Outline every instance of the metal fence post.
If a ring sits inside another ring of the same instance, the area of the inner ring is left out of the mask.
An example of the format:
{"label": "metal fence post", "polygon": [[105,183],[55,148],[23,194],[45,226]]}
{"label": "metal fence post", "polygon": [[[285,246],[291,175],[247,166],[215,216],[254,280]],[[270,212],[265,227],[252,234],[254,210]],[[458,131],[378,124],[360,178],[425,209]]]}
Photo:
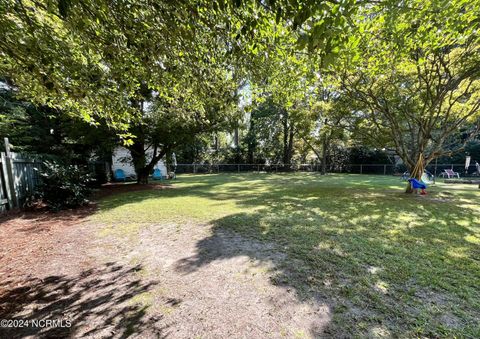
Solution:
{"label": "metal fence post", "polygon": [[240,170],[240,164],[237,164],[237,171],[239,174]]}
{"label": "metal fence post", "polygon": [[386,175],[386,166],[388,165],[384,165],[384,175]]}
{"label": "metal fence post", "polygon": [[197,165],[193,164],[193,172],[195,175],[196,171],[196,166]]}
{"label": "metal fence post", "polygon": [[360,174],[363,174],[363,166],[364,165],[360,164]]}

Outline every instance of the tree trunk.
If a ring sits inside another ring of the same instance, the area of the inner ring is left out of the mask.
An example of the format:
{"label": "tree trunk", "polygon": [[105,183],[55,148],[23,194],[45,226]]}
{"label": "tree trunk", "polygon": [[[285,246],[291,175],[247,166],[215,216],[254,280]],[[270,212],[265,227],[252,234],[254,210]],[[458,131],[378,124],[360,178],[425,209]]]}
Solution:
{"label": "tree trunk", "polygon": [[249,147],[251,146],[249,145],[247,153],[247,162],[251,164],[255,163],[253,147]]}
{"label": "tree trunk", "polygon": [[[149,174],[145,175],[144,169],[146,165],[146,160],[145,141],[143,127],[142,123],[132,125],[130,130],[136,137],[133,141],[132,145],[128,146],[132,160],[132,164],[134,167],[137,178],[137,183],[142,184],[148,184],[148,175]],[[139,111],[141,116],[143,116],[144,103],[141,101],[132,100],[132,106],[137,108]]]}
{"label": "tree trunk", "polygon": [[148,184],[149,174],[150,171],[147,170],[147,168],[144,168],[137,171],[137,184],[143,184],[141,185]]}
{"label": "tree trunk", "polygon": [[327,161],[328,143],[327,137],[328,136],[324,135],[322,143],[322,152],[321,171],[321,175],[326,175],[327,171]]}
{"label": "tree trunk", "polygon": [[288,135],[289,137],[288,128],[288,112],[285,111],[284,113],[283,122],[283,163],[286,164],[288,163]]}
{"label": "tree trunk", "polygon": [[137,139],[133,141],[135,142],[129,147],[130,154],[132,158],[132,163],[134,167],[137,178],[137,183],[142,184],[148,184],[148,174],[145,174],[146,161],[146,157],[145,146],[143,141]]}
{"label": "tree trunk", "polygon": [[[173,171],[173,167],[172,154],[173,153],[170,149],[169,151],[165,153],[165,159],[164,163],[167,171],[167,174]],[[152,169],[153,171],[153,168]]]}
{"label": "tree trunk", "polygon": [[247,136],[247,142],[248,140],[247,147],[247,162],[251,164],[255,162],[254,154],[256,150],[257,144],[255,130],[255,120],[251,118],[250,123],[249,130]]}
{"label": "tree trunk", "polygon": [[[418,180],[421,180],[421,178],[424,172],[425,168],[424,161],[422,153],[420,153],[419,157],[418,155],[419,160],[417,162],[414,166],[409,166],[410,178],[414,178]],[[409,193],[410,194],[414,192],[414,190],[411,183],[409,182],[408,182],[405,193]],[[420,162],[420,158],[421,156],[421,160]]]}
{"label": "tree trunk", "polygon": [[146,158],[145,160],[146,155],[144,151],[143,156],[137,156],[138,159],[136,161],[135,158],[132,152],[131,153],[135,170],[137,178],[137,183],[140,184],[148,184],[148,180],[149,176],[150,173],[153,168],[153,166],[150,168],[151,167],[146,164]]}
{"label": "tree trunk", "polygon": [[235,148],[239,149],[239,128],[237,127],[235,127],[234,132],[234,142]]}
{"label": "tree trunk", "polygon": [[294,131],[294,127],[293,123],[291,123],[289,129],[289,137],[287,155],[287,164],[291,166],[293,154],[293,149]]}

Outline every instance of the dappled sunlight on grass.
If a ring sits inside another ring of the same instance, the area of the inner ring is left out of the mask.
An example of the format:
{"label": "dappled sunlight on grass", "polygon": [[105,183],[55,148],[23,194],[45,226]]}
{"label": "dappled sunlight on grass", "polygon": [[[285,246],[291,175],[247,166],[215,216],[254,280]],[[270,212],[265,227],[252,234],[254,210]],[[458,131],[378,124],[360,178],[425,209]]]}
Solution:
{"label": "dappled sunlight on grass", "polygon": [[[294,287],[300,299],[315,295],[331,300],[335,310],[332,325],[332,333],[343,328],[341,333],[351,333],[360,323],[365,325],[364,335],[368,335],[380,323],[379,330],[392,335],[421,336],[473,336],[480,333],[480,203],[480,190],[474,186],[437,183],[429,188],[427,196],[408,195],[403,193],[406,184],[395,177],[382,176],[293,174],[240,174],[236,175],[191,175],[179,176],[174,189],[133,192],[105,198],[100,204],[100,210],[92,219],[105,225],[106,232],[133,233],[144,225],[166,222],[180,224],[190,222],[213,225],[213,231],[227,229],[258,240],[272,242],[296,264],[287,265],[282,281]],[[431,312],[432,304],[426,305],[424,296],[433,293],[438,300],[431,301],[439,312],[458,319],[461,326],[443,326],[439,315]]]}
{"label": "dappled sunlight on grass", "polygon": [[472,235],[469,235],[465,237],[465,240],[468,242],[475,244],[480,245],[480,237]]}

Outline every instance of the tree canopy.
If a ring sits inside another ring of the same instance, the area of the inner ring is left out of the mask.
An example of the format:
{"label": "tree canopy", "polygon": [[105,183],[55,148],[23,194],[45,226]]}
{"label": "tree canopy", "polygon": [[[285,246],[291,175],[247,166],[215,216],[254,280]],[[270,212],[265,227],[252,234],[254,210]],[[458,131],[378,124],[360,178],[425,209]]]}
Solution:
{"label": "tree canopy", "polygon": [[36,103],[64,109],[87,120],[95,120],[98,116],[119,129],[125,128],[133,114],[129,102],[138,95],[138,89],[144,84],[164,97],[175,96],[175,91],[182,91],[178,79],[186,78],[193,82],[203,82],[204,75],[217,65],[237,73],[241,72],[241,65],[247,63],[262,52],[264,57],[270,48],[280,37],[275,32],[277,27],[287,28],[297,39],[300,45],[312,49],[326,43],[320,52],[325,55],[342,41],[340,32],[347,27],[347,18],[353,10],[353,1],[255,1],[229,0],[207,1],[117,1],[21,0],[3,2],[0,6],[0,28],[2,32],[0,73],[12,81],[20,90],[22,96]]}
{"label": "tree canopy", "polygon": [[[175,149],[199,142],[204,149],[206,140],[234,130],[245,140],[235,142],[236,154],[246,153],[249,161],[269,161],[290,164],[313,153],[326,172],[326,164],[334,147],[366,146],[393,149],[411,171],[420,158],[425,163],[462,149],[478,133],[480,104],[480,5],[479,1],[453,0],[362,1],[356,0],[230,0],[135,1],[77,0],[9,0],[0,3],[0,27],[3,37],[0,41],[0,76],[15,90],[15,96],[58,114],[82,119],[90,125],[111,128],[130,150],[138,173],[148,174],[154,161]],[[145,150],[150,147],[155,150],[153,160],[146,161]],[[251,97],[251,102],[241,104],[242,94]],[[260,153],[263,160],[253,158]]]}

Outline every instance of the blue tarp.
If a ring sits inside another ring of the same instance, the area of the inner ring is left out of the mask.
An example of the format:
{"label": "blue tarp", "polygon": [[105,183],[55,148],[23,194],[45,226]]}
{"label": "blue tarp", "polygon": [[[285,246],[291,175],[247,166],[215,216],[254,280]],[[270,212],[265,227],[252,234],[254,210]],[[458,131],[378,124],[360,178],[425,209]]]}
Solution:
{"label": "blue tarp", "polygon": [[416,189],[426,189],[427,187],[428,186],[424,183],[414,178],[410,178],[408,181],[411,183],[413,188]]}

